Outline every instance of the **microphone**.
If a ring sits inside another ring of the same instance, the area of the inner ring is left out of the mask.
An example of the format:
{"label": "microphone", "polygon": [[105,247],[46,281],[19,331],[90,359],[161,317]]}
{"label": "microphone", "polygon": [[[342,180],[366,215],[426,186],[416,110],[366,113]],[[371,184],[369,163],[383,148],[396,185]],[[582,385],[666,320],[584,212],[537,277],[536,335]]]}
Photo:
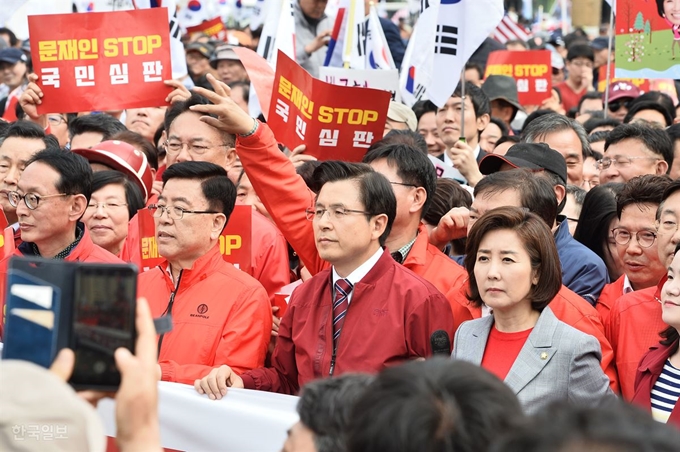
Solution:
{"label": "microphone", "polygon": [[430,340],[433,357],[444,356],[450,358],[451,352],[451,342],[449,336],[447,332],[443,330],[437,330],[432,333]]}

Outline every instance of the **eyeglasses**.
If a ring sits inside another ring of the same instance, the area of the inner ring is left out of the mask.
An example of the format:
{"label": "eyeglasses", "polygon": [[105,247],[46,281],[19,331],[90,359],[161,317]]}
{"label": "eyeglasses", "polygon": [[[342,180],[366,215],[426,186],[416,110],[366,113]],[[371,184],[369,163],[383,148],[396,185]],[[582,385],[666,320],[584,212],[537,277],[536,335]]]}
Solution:
{"label": "eyeglasses", "polygon": [[570,62],[573,65],[577,67],[582,67],[593,68],[593,62],[587,61],[578,60],[574,60]]}
{"label": "eyeglasses", "polygon": [[65,118],[61,116],[48,116],[47,119],[51,126],[57,126],[67,121]]}
{"label": "eyeglasses", "polygon": [[329,220],[342,220],[352,213],[365,215],[370,216],[374,215],[366,211],[354,210],[348,209],[340,207],[335,207],[330,209],[318,208],[313,209],[309,208],[305,210],[307,220],[311,221],[316,220],[320,220],[324,215],[327,211],[329,214]]}
{"label": "eyeglasses", "polygon": [[395,182],[391,181],[388,183],[395,185],[397,185],[411,187],[417,188],[418,186],[414,184],[407,183]]}
{"label": "eyeglasses", "polygon": [[170,207],[163,205],[158,205],[152,204],[147,207],[151,213],[154,218],[161,218],[164,212],[167,212],[169,218],[175,220],[181,220],[185,214],[215,214],[220,213],[215,211],[207,211],[187,210],[176,206]]}
{"label": "eyeglasses", "polygon": [[613,101],[608,103],[608,109],[612,112],[614,113],[618,111],[622,106],[626,108],[627,109],[629,109],[632,99],[624,101],[622,100]]}
{"label": "eyeglasses", "polygon": [[7,193],[9,202],[12,207],[18,207],[19,202],[23,199],[25,204],[27,208],[31,210],[35,210],[39,205],[41,200],[50,198],[55,197],[68,196],[70,195],[64,193],[58,194],[49,195],[41,196],[34,193],[26,193],[24,196],[15,191],[11,191]]}
{"label": "eyeglasses", "polygon": [[108,203],[89,203],[87,207],[88,209],[92,209],[96,210],[97,209],[101,206],[104,210],[113,209],[114,209],[127,206],[129,204]]}
{"label": "eyeglasses", "polygon": [[181,141],[168,140],[165,142],[166,152],[169,154],[176,154],[180,153],[182,149],[186,146],[189,152],[194,155],[203,155],[213,148],[217,146],[229,146],[225,144],[197,144],[181,142]]}
{"label": "eyeglasses", "polygon": [[[648,248],[652,246],[656,240],[657,234],[651,231],[642,230],[634,234],[637,242],[640,246],[644,248]],[[616,228],[612,230],[613,237],[616,243],[623,246],[628,244],[633,236],[632,233],[624,229]]]}
{"label": "eyeglasses", "polygon": [[616,168],[626,167],[631,164],[632,160],[644,159],[653,160],[661,160],[656,157],[638,156],[634,157],[622,156],[618,156],[614,158],[605,157],[596,162],[596,169],[600,170],[604,170],[609,168],[613,163]]}

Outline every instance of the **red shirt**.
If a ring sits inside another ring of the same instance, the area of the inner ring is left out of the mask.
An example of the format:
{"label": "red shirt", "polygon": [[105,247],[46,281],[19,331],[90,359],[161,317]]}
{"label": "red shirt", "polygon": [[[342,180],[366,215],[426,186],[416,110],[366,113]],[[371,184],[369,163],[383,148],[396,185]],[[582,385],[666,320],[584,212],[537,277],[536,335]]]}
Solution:
{"label": "red shirt", "polygon": [[559,91],[561,96],[563,108],[568,111],[572,108],[577,107],[579,102],[581,98],[586,92],[586,87],[578,93],[574,92],[571,87],[570,88],[566,81],[565,81],[555,86]]}
{"label": "red shirt", "polygon": [[515,361],[525,343],[533,328],[523,331],[509,333],[501,332],[494,326],[490,331],[487,341],[482,360],[481,367],[492,373],[502,380],[504,380]]}

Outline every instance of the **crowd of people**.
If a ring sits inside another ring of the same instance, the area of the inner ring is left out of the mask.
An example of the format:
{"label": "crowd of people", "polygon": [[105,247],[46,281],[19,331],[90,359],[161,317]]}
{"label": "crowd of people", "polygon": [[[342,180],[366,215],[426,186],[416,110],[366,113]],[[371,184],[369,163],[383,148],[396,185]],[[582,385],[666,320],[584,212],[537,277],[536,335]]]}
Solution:
{"label": "crowd of people", "polygon": [[[612,81],[607,94],[597,91],[598,73],[607,62],[605,40],[579,31],[499,44],[489,38],[466,66],[465,78],[441,108],[424,99],[411,107],[391,101],[383,137],[372,144],[360,162],[318,161],[312,148],[285,149],[263,118],[249,115],[250,78],[232,47],[257,45],[256,36],[238,34],[243,42],[224,44],[200,34],[186,37],[187,79],[167,81],[167,106],[103,112],[37,112],[44,97],[39,77],[31,71],[30,53],[9,29],[0,29],[0,206],[14,234],[15,255],[98,263],[133,263],[139,267],[136,354],[120,348],[115,357],[123,379],[115,399],[120,450],[160,450],[157,380],[193,385],[197,393],[215,401],[237,387],[299,396],[299,422],[290,428],[283,451],[546,451],[588,450],[673,451],[680,447],[680,356],[678,332],[680,325],[680,130],[677,99],[658,91],[643,92],[629,80]],[[103,433],[87,404],[78,403],[66,385],[74,365],[73,351],[63,349],[48,373],[21,362],[0,363],[0,404],[17,409],[0,418],[2,450],[17,450],[11,426],[45,415],[67,417],[80,450],[101,450]],[[514,79],[497,74],[484,78],[484,51],[503,47],[518,51],[540,48],[552,51],[552,92],[541,105],[521,105]],[[324,0],[295,0],[298,62],[314,76],[323,60],[328,34]],[[219,239],[237,204],[251,206],[251,267],[241,270],[223,259]],[[153,217],[160,265],[143,271],[140,215]],[[381,22],[396,61],[403,57],[404,43],[398,27],[386,19]],[[173,330],[156,336],[151,318],[171,316]],[[275,302],[278,293],[299,280],[283,314]],[[6,278],[10,255],[0,262],[0,306],[4,306]],[[92,403],[109,394],[88,392],[78,395]]]}

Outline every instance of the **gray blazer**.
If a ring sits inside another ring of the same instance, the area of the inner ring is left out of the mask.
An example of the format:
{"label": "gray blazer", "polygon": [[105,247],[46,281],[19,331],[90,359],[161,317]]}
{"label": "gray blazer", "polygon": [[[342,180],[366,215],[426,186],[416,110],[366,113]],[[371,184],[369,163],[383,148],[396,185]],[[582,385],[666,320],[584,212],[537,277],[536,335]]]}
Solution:
{"label": "gray blazer", "polygon": [[[599,344],[595,338],[576,329],[557,319],[549,307],[545,307],[504,381],[518,397],[525,411],[530,415],[554,400],[565,400],[581,406],[598,406],[603,400],[615,397],[609,386],[609,380],[600,367],[601,352]],[[481,364],[489,333],[494,321],[492,315],[462,323],[455,335],[452,358],[467,361],[477,365]]]}

